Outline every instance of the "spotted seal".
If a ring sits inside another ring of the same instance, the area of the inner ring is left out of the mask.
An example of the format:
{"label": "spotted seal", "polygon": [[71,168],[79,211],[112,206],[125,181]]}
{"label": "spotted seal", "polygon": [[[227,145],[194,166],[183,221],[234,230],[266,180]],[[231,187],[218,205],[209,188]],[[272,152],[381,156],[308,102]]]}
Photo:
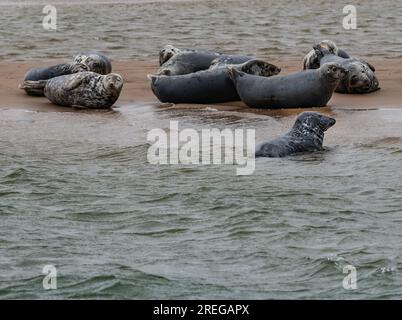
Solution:
{"label": "spotted seal", "polygon": [[[232,81],[231,80],[226,65],[223,67],[206,70],[184,75],[168,76],[149,75],[148,77],[151,83],[152,90],[161,102],[182,103],[217,103],[240,100]],[[229,66],[244,73],[267,77],[278,74],[281,70],[276,66],[261,60],[251,60],[242,64],[236,65]]]}
{"label": "spotted seal", "polygon": [[343,67],[335,63],[328,63],[315,70],[306,70],[282,76],[276,76],[268,78],[247,74],[233,68],[229,69],[230,74],[236,89],[242,101],[247,105],[251,107],[262,108],[289,108],[312,107],[321,107],[326,105],[339,83],[347,75],[347,70]]}
{"label": "spotted seal", "polygon": [[[335,55],[339,56],[343,58],[350,58],[349,54],[347,53],[343,50],[337,47],[337,46],[333,41],[329,40],[324,40],[320,42],[316,45],[327,49],[329,52]],[[320,63],[317,55],[315,50],[313,49],[304,57],[303,62],[303,68],[304,70],[309,69],[317,69],[320,67]]]}
{"label": "spotted seal", "polygon": [[73,62],[69,63],[59,64],[47,67],[34,68],[28,71],[24,77],[23,81],[19,86],[19,88],[24,90],[28,95],[35,96],[43,96],[43,82],[34,82],[36,81],[47,80],[56,77],[64,75],[72,74],[84,71],[92,71],[101,74],[109,74],[112,70],[111,62],[106,56],[98,52],[92,51],[88,52],[85,52],[75,56]]}
{"label": "spotted seal", "polygon": [[315,112],[302,112],[297,118],[293,126],[289,132],[283,136],[277,138],[270,141],[264,142],[257,145],[255,155],[257,157],[283,157],[295,154],[319,151],[323,151],[323,140],[325,131],[331,127],[336,123],[335,119],[323,115]]}
{"label": "spotted seal", "polygon": [[229,65],[232,65],[241,64],[251,60],[255,60],[256,58],[252,56],[234,55],[223,55],[216,58],[212,61],[210,66],[209,69],[213,69]]}
{"label": "spotted seal", "polygon": [[79,108],[87,108],[100,109],[109,108],[117,101],[123,86],[123,80],[121,76],[113,73],[106,75],[101,75],[97,73],[87,71],[68,75],[61,76],[47,80],[45,80],[44,93],[47,98],[53,103],[58,105]]}
{"label": "spotted seal", "polygon": [[315,53],[319,61],[320,65],[327,63],[337,63],[348,70],[348,76],[341,80],[335,91],[339,93],[358,93],[356,94],[370,93],[380,89],[378,79],[375,74],[375,67],[369,63],[359,58],[343,58],[334,54],[324,46],[319,45],[314,47]]}

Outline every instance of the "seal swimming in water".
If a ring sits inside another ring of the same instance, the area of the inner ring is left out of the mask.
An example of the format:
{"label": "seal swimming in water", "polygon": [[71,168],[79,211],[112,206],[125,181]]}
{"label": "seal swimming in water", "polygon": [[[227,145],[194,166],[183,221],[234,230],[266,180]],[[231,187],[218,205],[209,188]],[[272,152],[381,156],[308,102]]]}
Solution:
{"label": "seal swimming in water", "polygon": [[[182,103],[217,103],[240,100],[239,96],[229,76],[228,69],[223,67],[212,69],[184,75],[170,76],[165,76],[149,75],[148,77],[151,82],[151,89],[161,102]],[[251,60],[239,65],[231,65],[231,67],[246,73],[253,74],[266,77],[278,74],[281,68],[261,60]]]}
{"label": "seal swimming in water", "polygon": [[324,46],[319,45],[314,47],[315,52],[320,64],[321,65],[327,63],[337,63],[348,70],[348,76],[341,80],[335,91],[339,93],[356,93],[360,94],[373,92],[380,89],[378,80],[375,74],[375,67],[362,59],[354,58],[343,58],[334,54]]}
{"label": "seal swimming in water", "polygon": [[28,95],[37,96],[44,96],[42,83],[34,81],[47,80],[55,77],[86,71],[92,71],[101,74],[106,74],[111,73],[112,67],[109,59],[101,53],[92,51],[93,52],[85,52],[75,56],[73,62],[55,65],[48,67],[33,68],[27,72],[22,83],[20,84],[19,88],[23,89]]}
{"label": "seal swimming in water", "polygon": [[321,66],[319,69],[297,72],[283,76],[277,76],[266,78],[253,75],[249,75],[236,69],[229,69],[230,74],[236,89],[242,101],[250,107],[263,108],[290,108],[313,107],[321,107],[326,105],[339,83],[347,74],[347,70],[338,64],[334,63],[329,63]]}
{"label": "seal swimming in water", "polygon": [[100,109],[109,108],[115,103],[119,96],[123,86],[123,80],[121,76],[117,74],[102,75],[92,72],[87,71],[69,75],[65,75],[42,81],[45,83],[44,88],[44,94],[52,103],[63,106],[82,108],[92,108]]}
{"label": "seal swimming in water", "polygon": [[319,151],[323,151],[323,140],[325,131],[331,127],[336,123],[335,119],[323,115],[315,112],[302,112],[297,118],[293,126],[289,132],[283,136],[277,138],[270,141],[264,142],[257,145],[255,155],[257,157],[283,157],[295,154]]}
{"label": "seal swimming in water", "polygon": [[[303,68],[304,70],[309,69],[318,69],[320,66],[320,62],[316,52],[314,48],[304,57],[303,62]],[[329,40],[324,40],[319,43],[318,42],[318,46],[325,48],[331,53],[335,55],[339,56],[343,58],[350,58],[349,54],[348,54],[343,50],[338,48],[336,44],[333,41]]]}

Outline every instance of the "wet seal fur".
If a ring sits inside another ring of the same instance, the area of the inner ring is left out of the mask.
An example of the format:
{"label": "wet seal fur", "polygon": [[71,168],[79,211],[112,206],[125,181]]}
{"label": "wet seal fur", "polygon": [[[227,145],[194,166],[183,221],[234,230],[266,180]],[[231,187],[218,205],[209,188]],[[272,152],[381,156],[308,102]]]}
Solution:
{"label": "wet seal fur", "polygon": [[[231,80],[225,64],[223,67],[212,69],[184,75],[170,76],[147,75],[151,83],[151,87],[153,92],[161,102],[180,103],[218,103],[241,100]],[[261,60],[251,60],[242,64],[229,66],[235,69],[247,73],[267,77],[280,73],[280,68]]]}
{"label": "wet seal fur", "polygon": [[242,101],[250,107],[261,108],[290,108],[313,107],[322,107],[326,105],[339,83],[347,74],[347,70],[339,64],[333,63],[328,63],[315,70],[308,70],[292,73],[285,76],[277,76],[266,78],[253,75],[249,75],[233,68],[229,70],[232,79],[236,89]]}
{"label": "wet seal fur", "polygon": [[112,70],[111,62],[108,58],[99,52],[92,51],[82,53],[74,57],[74,61],[71,63],[60,64],[47,67],[33,68],[27,72],[22,83],[20,84],[19,88],[24,90],[28,95],[35,96],[44,96],[43,88],[44,90],[43,82],[34,82],[36,81],[47,80],[55,77],[72,74],[85,71],[92,71],[101,74],[109,74]]}
{"label": "wet seal fur", "polygon": [[[336,44],[333,41],[329,40],[324,40],[319,43],[316,45],[327,49],[329,52],[333,54],[346,59],[350,58],[349,54],[347,53],[343,50],[338,48]],[[320,62],[316,52],[313,48],[304,58],[303,61],[303,68],[304,70],[309,69],[318,69],[320,66]]]}
{"label": "wet seal fur", "polygon": [[319,151],[323,151],[323,140],[325,131],[331,127],[336,123],[335,119],[323,115],[315,112],[302,112],[297,118],[291,130],[285,135],[269,141],[258,144],[256,147],[255,157],[283,157],[296,154]]}
{"label": "wet seal fur", "polygon": [[376,91],[380,89],[378,79],[375,74],[375,67],[362,59],[354,58],[343,58],[334,54],[324,46],[319,45],[314,47],[315,53],[321,65],[327,63],[337,63],[339,64],[348,70],[348,76],[341,81],[335,91],[339,93],[349,93],[362,94]]}
{"label": "wet seal fur", "polygon": [[102,109],[109,108],[117,101],[123,86],[123,80],[121,76],[117,74],[102,75],[92,72],[87,71],[58,77],[47,80],[44,89],[45,96],[54,104],[68,107],[83,108]]}

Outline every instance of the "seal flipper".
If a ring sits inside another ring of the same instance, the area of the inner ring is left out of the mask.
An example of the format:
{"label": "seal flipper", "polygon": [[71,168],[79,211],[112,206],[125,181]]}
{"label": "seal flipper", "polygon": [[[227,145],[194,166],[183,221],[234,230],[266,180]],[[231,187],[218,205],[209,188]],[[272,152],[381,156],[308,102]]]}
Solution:
{"label": "seal flipper", "polygon": [[65,89],[69,91],[73,90],[80,86],[85,80],[87,76],[87,74],[85,73],[77,73],[76,76],[69,80],[65,85]]}
{"label": "seal flipper", "polygon": [[19,89],[21,89],[25,90],[28,95],[40,96],[44,96],[44,89],[46,85],[48,80],[40,80],[36,81],[30,80],[25,80],[19,85]]}
{"label": "seal flipper", "polygon": [[237,68],[230,67],[232,68],[228,68],[228,71],[229,75],[233,82],[235,82],[238,77],[242,77],[245,73],[236,69]]}

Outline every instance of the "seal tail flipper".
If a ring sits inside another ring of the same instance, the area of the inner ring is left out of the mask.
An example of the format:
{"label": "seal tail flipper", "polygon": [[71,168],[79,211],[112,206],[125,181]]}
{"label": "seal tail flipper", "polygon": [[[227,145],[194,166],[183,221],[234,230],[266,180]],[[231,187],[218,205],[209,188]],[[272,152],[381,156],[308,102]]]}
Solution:
{"label": "seal tail flipper", "polygon": [[158,77],[157,75],[149,74],[148,73],[147,78],[151,83],[153,85],[155,84]]}
{"label": "seal tail flipper", "polygon": [[44,94],[44,89],[46,85],[47,81],[48,80],[41,80],[35,81],[29,80],[25,80],[19,85],[19,89],[23,89],[24,90],[30,95],[36,95],[43,96]]}

